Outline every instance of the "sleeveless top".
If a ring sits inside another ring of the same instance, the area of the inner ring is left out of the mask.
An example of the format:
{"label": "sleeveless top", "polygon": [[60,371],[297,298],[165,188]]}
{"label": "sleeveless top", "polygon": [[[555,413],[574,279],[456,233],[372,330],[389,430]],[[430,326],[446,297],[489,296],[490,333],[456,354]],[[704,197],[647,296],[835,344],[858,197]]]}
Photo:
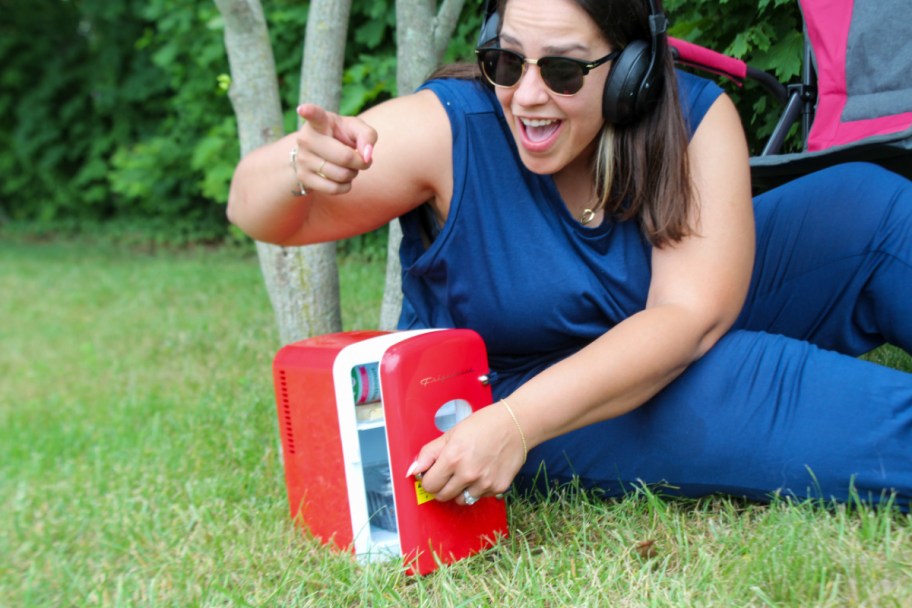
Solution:
{"label": "sleeveless top", "polygon": [[[398,328],[470,328],[480,334],[486,344],[492,373],[496,375],[495,395],[504,395],[536,373],[581,348],[645,306],[650,279],[651,246],[635,221],[618,222],[607,216],[599,227],[582,226],[568,211],[550,175],[537,175],[524,167],[495,93],[475,80],[434,79],[421,87],[434,91],[449,115],[453,141],[453,193],[447,220],[428,246],[425,216],[420,208],[401,217],[403,236],[401,248],[403,307]],[[684,72],[677,73],[682,106],[691,136],[721,89],[714,83]]]}

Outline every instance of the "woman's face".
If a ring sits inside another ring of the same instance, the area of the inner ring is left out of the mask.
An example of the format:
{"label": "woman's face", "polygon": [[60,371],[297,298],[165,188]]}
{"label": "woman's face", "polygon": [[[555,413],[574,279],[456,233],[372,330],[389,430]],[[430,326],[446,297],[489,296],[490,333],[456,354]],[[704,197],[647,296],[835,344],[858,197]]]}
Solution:
{"label": "woman's face", "polygon": [[[572,165],[589,168],[597,137],[604,123],[602,115],[602,95],[611,62],[592,69],[585,77],[582,89],[571,97],[557,95],[544,84],[537,66],[527,64],[523,76],[514,88],[495,88],[525,167],[538,174],[554,174]],[[509,0],[505,8],[499,46],[533,59],[549,56],[564,56],[589,62],[605,56],[613,50],[587,14],[572,0]]]}

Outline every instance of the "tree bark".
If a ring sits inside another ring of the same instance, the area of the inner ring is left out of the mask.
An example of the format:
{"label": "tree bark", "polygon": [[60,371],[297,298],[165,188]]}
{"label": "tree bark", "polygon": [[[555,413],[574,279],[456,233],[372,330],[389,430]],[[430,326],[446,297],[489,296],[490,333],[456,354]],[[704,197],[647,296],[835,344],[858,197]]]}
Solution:
{"label": "tree bark", "polygon": [[[281,109],[274,59],[260,0],[214,0],[225,20],[225,42],[232,74],[232,83],[229,95],[237,117],[242,156],[262,145],[275,141],[283,134]],[[284,248],[257,242],[257,249],[264,280],[276,317],[282,345],[314,335],[341,330],[341,313],[335,243],[295,248]],[[345,46],[352,0],[313,0],[309,11],[302,65],[300,101],[315,103],[334,112],[339,108]],[[412,92],[439,63],[455,28],[464,0],[444,0],[436,13],[437,0],[397,0],[398,91]],[[398,255],[401,232],[398,220],[390,224],[385,292],[378,326],[383,329],[395,329],[402,305],[401,272]]]}
{"label": "tree bark", "polygon": [[[439,64],[451,38],[465,0],[444,0],[435,16],[436,0],[396,0],[397,32],[397,87],[400,94],[407,94],[415,90]],[[399,259],[399,246],[402,236],[401,228],[397,219],[389,225],[389,234],[385,289],[379,324],[379,328],[389,330],[396,327],[402,304],[401,279],[401,267]]]}
{"label": "tree bark", "polygon": [[225,22],[225,45],[231,72],[231,85],[228,94],[236,115],[242,157],[257,147],[276,140],[283,135],[281,107],[274,59],[262,8],[258,0],[214,0]]}
{"label": "tree bark", "polygon": [[[214,0],[225,20],[225,42],[232,74],[232,83],[229,95],[237,117],[242,156],[261,145],[277,140],[283,133],[281,107],[274,59],[260,0]],[[264,280],[276,317],[281,343],[287,344],[309,336],[339,331],[341,327],[338,273],[334,243],[304,247],[285,248],[258,242],[257,249]],[[344,52],[351,0],[314,0],[309,11],[302,69],[301,100],[315,103],[335,111],[339,105]]]}

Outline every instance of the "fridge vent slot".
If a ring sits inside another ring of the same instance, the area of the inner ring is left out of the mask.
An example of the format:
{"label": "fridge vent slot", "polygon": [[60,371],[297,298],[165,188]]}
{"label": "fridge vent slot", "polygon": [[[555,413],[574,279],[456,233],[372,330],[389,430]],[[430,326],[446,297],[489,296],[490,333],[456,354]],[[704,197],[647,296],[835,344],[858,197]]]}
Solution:
{"label": "fridge vent slot", "polygon": [[292,423],[291,411],[285,371],[281,370],[279,374],[280,382],[280,394],[283,416],[285,444],[289,454],[295,455],[294,435]]}

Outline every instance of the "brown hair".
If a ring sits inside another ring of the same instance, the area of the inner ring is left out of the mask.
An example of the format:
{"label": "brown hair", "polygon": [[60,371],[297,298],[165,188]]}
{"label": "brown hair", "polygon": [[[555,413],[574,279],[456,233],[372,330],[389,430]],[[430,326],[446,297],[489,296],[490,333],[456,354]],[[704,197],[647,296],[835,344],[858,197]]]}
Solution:
{"label": "brown hair", "polygon": [[[606,210],[621,220],[637,219],[650,242],[657,247],[676,242],[693,233],[692,216],[694,201],[687,153],[688,135],[678,97],[677,80],[671,55],[667,53],[659,59],[664,79],[664,86],[657,105],[643,117],[629,125],[606,124],[603,128],[593,170],[596,183],[596,193]],[[591,17],[607,40],[622,49],[635,40],[650,40],[648,4],[643,0],[575,0]],[[500,0],[498,10],[502,10],[507,0]],[[657,10],[661,10],[661,1],[655,0]]]}

